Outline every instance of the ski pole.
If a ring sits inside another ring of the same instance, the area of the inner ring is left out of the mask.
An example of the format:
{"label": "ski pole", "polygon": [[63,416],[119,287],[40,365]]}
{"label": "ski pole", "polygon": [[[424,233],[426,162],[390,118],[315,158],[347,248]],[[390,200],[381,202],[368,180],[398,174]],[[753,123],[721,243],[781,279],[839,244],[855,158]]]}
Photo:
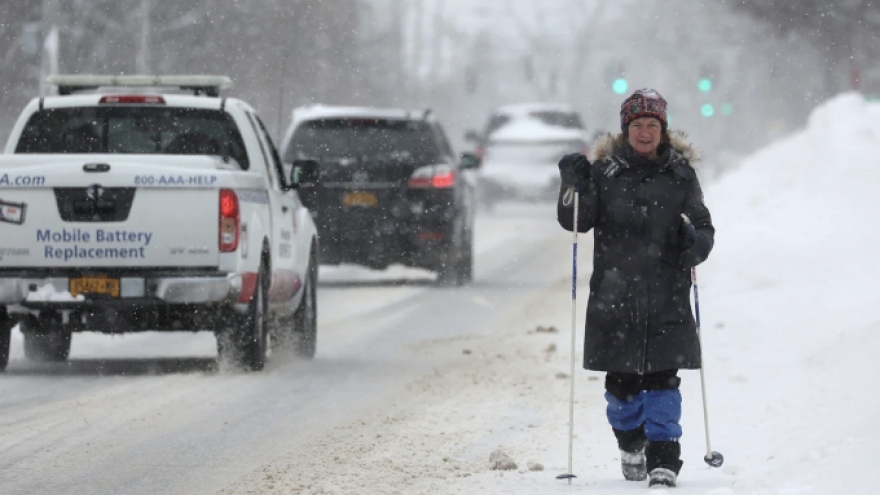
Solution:
{"label": "ski pole", "polygon": [[698,288],[696,267],[691,267],[691,274],[693,283],[696,329],[700,348],[701,358],[700,377],[701,383],[706,445],[706,454],[703,459],[710,467],[720,467],[723,463],[724,458],[720,452],[712,451],[710,441],[710,436],[705,378],[704,374],[705,362],[703,358],[703,347],[701,338]]}
{"label": "ski pole", "polygon": [[573,220],[572,284],[571,288],[572,298],[571,358],[570,363],[570,387],[569,408],[568,461],[568,472],[557,476],[556,479],[567,479],[570,486],[573,478],[577,477],[573,473],[572,459],[573,457],[573,421],[574,409],[573,405],[574,397],[575,365],[576,328],[577,314],[576,299],[577,277],[578,226],[579,198],[579,193],[573,186],[572,190],[574,198],[573,205],[574,209]]}

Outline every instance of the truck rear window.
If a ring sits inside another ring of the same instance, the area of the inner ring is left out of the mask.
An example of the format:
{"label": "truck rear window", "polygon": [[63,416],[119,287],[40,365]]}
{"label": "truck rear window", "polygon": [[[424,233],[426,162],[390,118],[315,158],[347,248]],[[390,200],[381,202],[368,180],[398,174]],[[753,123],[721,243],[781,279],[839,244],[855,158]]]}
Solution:
{"label": "truck rear window", "polygon": [[243,141],[236,125],[228,114],[220,110],[159,107],[78,107],[72,108],[44,109],[33,114],[26,124],[16,148],[16,153],[99,153],[209,155],[227,156],[236,160],[243,169],[248,169],[249,165]]}
{"label": "truck rear window", "polygon": [[285,152],[285,161],[306,158],[337,157],[364,157],[374,159],[393,159],[418,161],[428,163],[435,163],[441,161],[441,153],[429,123],[422,121],[357,118],[325,119],[304,122],[298,127],[293,136],[291,144]]}

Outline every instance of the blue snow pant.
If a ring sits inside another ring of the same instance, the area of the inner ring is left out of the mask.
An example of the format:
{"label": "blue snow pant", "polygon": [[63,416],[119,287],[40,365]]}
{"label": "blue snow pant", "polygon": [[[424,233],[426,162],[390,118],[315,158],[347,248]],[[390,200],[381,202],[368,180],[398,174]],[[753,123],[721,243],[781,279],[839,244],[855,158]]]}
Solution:
{"label": "blue snow pant", "polygon": [[607,416],[610,424],[616,430],[631,431],[643,428],[647,440],[656,442],[663,441],[676,441],[683,435],[680,424],[681,412],[681,397],[679,389],[680,379],[677,375],[678,369],[642,374],[607,372],[606,383]]}

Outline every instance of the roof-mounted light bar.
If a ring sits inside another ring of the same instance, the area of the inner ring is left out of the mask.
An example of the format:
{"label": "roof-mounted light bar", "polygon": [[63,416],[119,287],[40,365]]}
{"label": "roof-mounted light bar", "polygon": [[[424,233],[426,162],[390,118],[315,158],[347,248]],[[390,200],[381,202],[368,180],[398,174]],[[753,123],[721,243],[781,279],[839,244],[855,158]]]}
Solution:
{"label": "roof-mounted light bar", "polygon": [[166,87],[193,91],[197,95],[202,93],[208,96],[219,96],[219,89],[226,89],[232,87],[232,82],[229,77],[212,75],[172,75],[166,76],[132,75],[109,76],[103,75],[51,75],[45,81],[46,85],[58,86],[59,95],[69,95],[77,91],[95,90],[101,87]]}

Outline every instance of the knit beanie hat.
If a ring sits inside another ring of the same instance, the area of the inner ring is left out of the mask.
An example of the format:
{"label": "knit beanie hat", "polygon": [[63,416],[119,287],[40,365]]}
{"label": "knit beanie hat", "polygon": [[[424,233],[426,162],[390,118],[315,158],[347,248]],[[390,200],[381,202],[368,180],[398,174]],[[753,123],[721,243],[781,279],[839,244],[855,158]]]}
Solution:
{"label": "knit beanie hat", "polygon": [[636,91],[621,104],[620,114],[621,124],[621,128],[625,131],[629,123],[634,120],[641,117],[652,117],[658,119],[661,123],[664,130],[667,126],[667,116],[666,112],[667,104],[666,100],[655,90],[650,88],[644,88]]}

